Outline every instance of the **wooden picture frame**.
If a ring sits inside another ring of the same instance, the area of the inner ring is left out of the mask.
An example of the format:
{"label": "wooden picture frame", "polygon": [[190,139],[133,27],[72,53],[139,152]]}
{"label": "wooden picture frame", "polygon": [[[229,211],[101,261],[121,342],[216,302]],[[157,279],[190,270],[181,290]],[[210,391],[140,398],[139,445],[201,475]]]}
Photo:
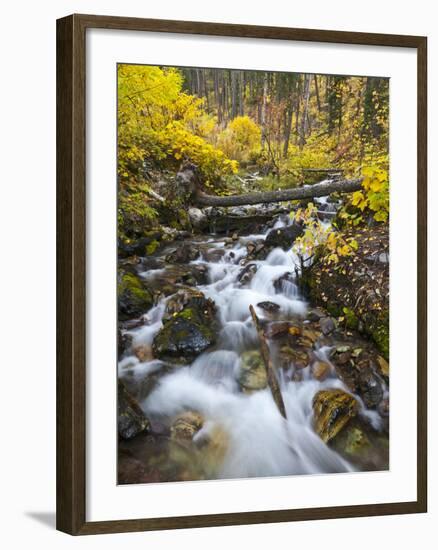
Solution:
{"label": "wooden picture frame", "polygon": [[[144,19],[76,14],[57,20],[57,529],[75,535],[230,525],[281,522],[427,512],[427,427],[426,422],[427,400],[426,354],[427,344],[426,276],[427,174],[427,41],[425,37],[225,24]],[[86,158],[85,135],[86,117],[85,98],[86,60],[85,33],[91,28],[203,35],[380,46],[416,49],[418,68],[417,78],[418,162],[417,187],[418,213],[418,286],[417,290],[418,318],[417,366],[418,372],[417,406],[417,499],[409,502],[250,512],[90,522],[86,522],[86,321],[86,213],[85,170]]]}

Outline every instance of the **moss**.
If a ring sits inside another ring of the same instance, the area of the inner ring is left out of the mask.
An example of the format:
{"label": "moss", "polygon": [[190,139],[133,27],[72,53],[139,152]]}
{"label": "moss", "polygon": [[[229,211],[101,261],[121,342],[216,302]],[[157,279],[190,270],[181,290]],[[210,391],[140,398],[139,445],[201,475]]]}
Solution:
{"label": "moss", "polygon": [[333,317],[338,317],[342,315],[341,309],[337,305],[332,302],[325,303],[321,301],[320,302],[321,304],[325,306],[325,308],[329,314]]}
{"label": "moss", "polygon": [[152,242],[147,245],[145,249],[146,253],[146,255],[151,255],[157,250],[159,246],[159,242],[157,240],[153,240]]}
{"label": "moss", "polygon": [[380,322],[375,330],[372,331],[372,336],[379,350],[385,359],[389,360],[389,322]]}
{"label": "moss", "polygon": [[159,358],[177,359],[182,362],[189,362],[215,342],[215,334],[214,325],[210,314],[202,308],[203,304],[197,304],[194,297],[195,303],[187,306],[181,311],[173,315],[170,319],[165,322],[164,326],[156,336],[153,343],[154,354]]}
{"label": "moss", "polygon": [[327,442],[335,437],[357,413],[359,407],[355,398],[343,391],[338,389],[330,389],[320,391],[315,395],[313,400],[314,422],[314,426],[316,431],[324,442]]}
{"label": "moss", "polygon": [[119,277],[118,290],[119,313],[120,319],[124,320],[130,318],[138,316],[144,313],[153,306],[154,299],[150,291],[144,287],[140,279],[134,273],[125,273]]}
{"label": "moss", "polygon": [[193,319],[194,315],[194,311],[192,310],[193,309],[188,307],[184,309],[177,315],[177,317],[189,320]]}
{"label": "moss", "polygon": [[357,329],[359,324],[359,320],[354,311],[348,307],[344,307],[343,310],[343,314],[345,318],[345,321],[347,328],[352,329]]}
{"label": "moss", "polygon": [[346,444],[345,447],[345,451],[349,454],[356,454],[362,451],[365,447],[369,447],[370,443],[367,437],[362,430],[356,427],[352,427],[349,431],[348,429]]}

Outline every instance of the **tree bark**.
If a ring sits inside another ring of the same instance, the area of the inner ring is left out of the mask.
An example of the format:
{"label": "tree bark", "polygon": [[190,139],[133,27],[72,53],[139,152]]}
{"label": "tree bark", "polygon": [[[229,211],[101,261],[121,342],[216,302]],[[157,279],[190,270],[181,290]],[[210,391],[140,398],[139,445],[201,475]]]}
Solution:
{"label": "tree bark", "polygon": [[261,147],[263,150],[265,145],[266,139],[266,119],[267,103],[268,81],[268,74],[264,72],[263,83],[263,92],[261,108],[261,120],[260,124],[261,128]]}
{"label": "tree bark", "polygon": [[321,105],[319,92],[318,79],[317,75],[314,75],[315,94],[316,96],[318,111],[320,114],[321,110]]}
{"label": "tree bark", "polygon": [[316,197],[326,196],[334,192],[352,192],[361,189],[362,178],[350,180],[335,180],[296,188],[267,192],[252,193],[230,196],[214,196],[198,191],[195,197],[195,202],[200,206],[215,206],[219,207],[238,206],[305,199],[310,199]]}
{"label": "tree bark", "polygon": [[310,94],[310,75],[305,75],[304,94],[304,107],[303,111],[299,136],[299,145],[301,150],[306,142],[306,138],[308,121],[307,119],[308,113],[308,109]]}
{"label": "tree bark", "polygon": [[263,360],[264,361],[267,374],[268,385],[271,391],[275,403],[281,415],[286,419],[286,412],[284,403],[274,367],[270,358],[270,354],[268,345],[258,318],[252,305],[250,305],[249,308],[253,320],[258,334],[260,345],[260,349]]}

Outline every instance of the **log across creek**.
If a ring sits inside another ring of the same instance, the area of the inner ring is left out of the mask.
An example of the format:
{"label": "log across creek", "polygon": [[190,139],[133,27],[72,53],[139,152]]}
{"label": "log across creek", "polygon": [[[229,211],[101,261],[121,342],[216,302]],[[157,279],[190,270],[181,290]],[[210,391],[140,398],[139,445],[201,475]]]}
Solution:
{"label": "log across creek", "polygon": [[362,178],[348,180],[344,179],[338,179],[321,182],[313,185],[306,185],[301,187],[265,192],[250,193],[238,195],[224,196],[218,196],[210,195],[198,190],[195,196],[195,201],[198,206],[210,206],[221,207],[238,206],[259,204],[295,200],[308,199],[330,195],[335,192],[346,193],[353,192],[361,189]]}

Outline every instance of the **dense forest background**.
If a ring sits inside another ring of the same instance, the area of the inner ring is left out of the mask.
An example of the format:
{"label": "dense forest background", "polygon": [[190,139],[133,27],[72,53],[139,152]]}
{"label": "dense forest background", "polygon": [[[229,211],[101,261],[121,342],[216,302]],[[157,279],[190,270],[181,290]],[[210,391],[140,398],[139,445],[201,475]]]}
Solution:
{"label": "dense forest background", "polygon": [[[233,194],[248,190],[247,173],[257,174],[256,190],[287,188],[318,181],[323,174],[314,169],[339,169],[345,177],[364,176],[364,190],[352,194],[348,219],[351,223],[361,223],[369,212],[379,221],[387,221],[389,208],[388,151],[389,79],[374,77],[340,76],[219,69],[182,68],[130,65],[118,65],[119,231],[122,236],[140,232],[154,225],[165,209],[157,203],[157,192],[174,208],[176,199],[182,199],[172,184],[172,179],[183,161],[190,161],[198,167],[200,186],[210,194]],[[163,178],[167,179],[168,185],[163,184]]]}

